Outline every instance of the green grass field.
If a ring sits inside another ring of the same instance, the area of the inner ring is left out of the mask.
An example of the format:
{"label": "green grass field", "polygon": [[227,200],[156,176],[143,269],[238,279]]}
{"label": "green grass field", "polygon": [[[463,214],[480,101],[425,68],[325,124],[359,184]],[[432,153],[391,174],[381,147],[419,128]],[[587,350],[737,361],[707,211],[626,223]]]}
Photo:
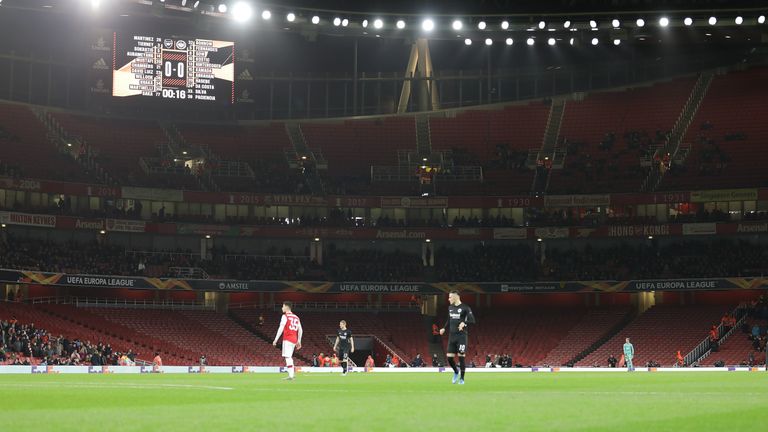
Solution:
{"label": "green grass field", "polygon": [[473,374],[469,371],[466,386],[450,385],[451,374],[354,374],[344,377],[334,374],[300,374],[295,382],[281,381],[283,375],[259,374],[217,375],[0,375],[2,430],[103,431],[205,431],[209,430],[326,431],[429,431],[444,430],[467,431],[574,430],[644,431],[765,430],[768,426],[768,373],[557,373]]}

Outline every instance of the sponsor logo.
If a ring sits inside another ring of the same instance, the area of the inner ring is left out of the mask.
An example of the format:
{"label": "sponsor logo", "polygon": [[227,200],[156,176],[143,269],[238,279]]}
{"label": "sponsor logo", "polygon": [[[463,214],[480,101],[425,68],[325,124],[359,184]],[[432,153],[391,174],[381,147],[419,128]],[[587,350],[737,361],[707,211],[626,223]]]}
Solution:
{"label": "sponsor logo", "polygon": [[253,80],[253,76],[251,74],[248,69],[244,69],[238,76],[238,80],[245,81],[249,81]]}
{"label": "sponsor logo", "polygon": [[341,283],[339,286],[339,291],[344,292],[421,292],[421,284],[376,284],[354,283]]}
{"label": "sponsor logo", "polygon": [[101,94],[107,94],[110,92],[109,91],[106,87],[105,83],[103,79],[98,79],[94,87],[93,85],[90,89],[92,93]]}
{"label": "sponsor logo", "polygon": [[398,230],[390,231],[378,230],[376,234],[376,238],[385,239],[423,239],[427,237],[426,232],[420,231],[416,231]]}
{"label": "sponsor logo", "polygon": [[65,284],[84,286],[132,287],[135,286],[136,279],[128,278],[104,277],[67,276],[65,277]]}
{"label": "sponsor logo", "polygon": [[254,101],[250,96],[250,94],[247,89],[244,89],[240,95],[237,100],[238,102],[249,103],[253,103]]}
{"label": "sponsor logo", "polygon": [[709,289],[714,289],[718,288],[718,284],[716,280],[702,280],[704,281],[680,280],[676,281],[672,280],[673,281],[655,281],[637,282],[634,287],[639,291],[671,290],[686,290]]}
{"label": "sponsor logo", "polygon": [[737,233],[761,233],[768,232],[768,224],[763,223],[761,224],[738,224],[737,229]]}
{"label": "sponsor logo", "polygon": [[104,228],[104,221],[100,220],[83,220],[78,218],[75,222],[75,229],[87,229],[100,230]]}
{"label": "sponsor logo", "polygon": [[636,226],[613,226],[609,227],[608,232],[609,237],[618,237],[653,236],[670,235],[670,230],[669,225],[640,225]]}
{"label": "sponsor logo", "polygon": [[220,282],[217,287],[221,290],[248,290],[249,286],[247,282]]}
{"label": "sponsor logo", "polygon": [[108,70],[109,68],[107,65],[106,61],[102,58],[101,58],[95,62],[92,66],[92,69],[97,70]]}
{"label": "sponsor logo", "polygon": [[0,212],[0,222],[11,225],[39,226],[46,227],[56,227],[56,216],[46,215],[37,215],[20,213],[4,212]]}
{"label": "sponsor logo", "polygon": [[108,46],[104,37],[98,37],[94,44],[91,45],[91,49],[94,51],[111,51],[111,48]]}

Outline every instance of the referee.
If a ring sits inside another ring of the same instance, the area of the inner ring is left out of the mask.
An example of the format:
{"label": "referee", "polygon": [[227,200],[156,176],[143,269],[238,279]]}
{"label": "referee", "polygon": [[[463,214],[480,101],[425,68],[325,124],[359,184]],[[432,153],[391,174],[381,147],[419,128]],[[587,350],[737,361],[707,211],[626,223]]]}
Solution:
{"label": "referee", "polygon": [[[444,334],[447,327],[449,330],[449,338],[446,353],[448,361],[454,372],[452,383],[463,385],[466,366],[465,357],[468,341],[467,325],[475,323],[475,319],[471,309],[468,305],[462,303],[459,295],[457,291],[452,291],[449,295],[449,315],[448,320],[442,329],[440,329],[440,335]],[[459,356],[459,367],[457,368],[454,357]]]}

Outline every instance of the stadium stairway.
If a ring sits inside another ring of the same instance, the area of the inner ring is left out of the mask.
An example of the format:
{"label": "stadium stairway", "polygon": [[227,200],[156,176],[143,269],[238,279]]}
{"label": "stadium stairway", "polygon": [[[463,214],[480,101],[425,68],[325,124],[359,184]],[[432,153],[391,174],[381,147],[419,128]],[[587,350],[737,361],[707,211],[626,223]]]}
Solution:
{"label": "stadium stairway", "polygon": [[559,366],[566,364],[574,359],[574,353],[579,353],[585,355],[590,348],[595,349],[600,342],[604,342],[614,335],[630,321],[632,317],[630,309],[626,307],[618,308],[600,308],[590,309],[557,345],[541,362],[542,365]]}
{"label": "stadium stairway", "polygon": [[604,335],[580,352],[571,358],[565,363],[574,365],[597,349],[620,332],[631,322],[638,316],[634,311],[631,310],[623,317],[624,318],[604,333]]}
{"label": "stadium stairway", "polygon": [[[227,312],[229,318],[251,334],[269,344],[271,344],[273,340],[271,337],[261,330],[260,330],[258,326],[246,319],[240,314],[235,313],[231,310]],[[311,365],[311,360],[298,351],[294,351],[294,358],[299,360],[306,365]]]}
{"label": "stadium stairway", "polygon": [[612,354],[618,358],[622,355],[622,348],[625,337],[629,337],[635,348],[636,353],[634,363],[636,367],[644,366],[648,361],[653,360],[664,366],[669,366],[675,363],[675,351],[688,352],[699,343],[706,334],[711,325],[719,322],[721,316],[726,309],[721,306],[686,306],[656,305],[640,315],[606,342],[578,362],[576,366],[589,367],[595,364],[606,365],[606,359]]}

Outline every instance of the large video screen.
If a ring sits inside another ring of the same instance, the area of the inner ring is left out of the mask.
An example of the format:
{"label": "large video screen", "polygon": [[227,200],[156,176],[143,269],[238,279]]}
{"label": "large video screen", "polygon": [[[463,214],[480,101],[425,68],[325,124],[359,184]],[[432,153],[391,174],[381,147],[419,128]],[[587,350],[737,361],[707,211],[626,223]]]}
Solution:
{"label": "large video screen", "polygon": [[126,36],[114,33],[113,85],[112,96],[123,98],[137,98],[148,97],[175,100],[234,103],[234,42],[213,40],[135,35]]}

